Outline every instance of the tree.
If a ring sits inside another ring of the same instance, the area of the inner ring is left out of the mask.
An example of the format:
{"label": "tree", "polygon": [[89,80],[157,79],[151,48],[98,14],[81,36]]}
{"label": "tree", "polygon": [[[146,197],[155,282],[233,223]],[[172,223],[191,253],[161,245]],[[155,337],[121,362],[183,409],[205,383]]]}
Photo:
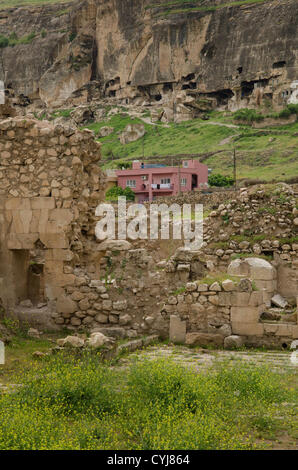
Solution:
{"label": "tree", "polygon": [[210,175],[208,179],[208,183],[210,186],[223,187],[231,186],[234,184],[234,180],[233,178],[229,176],[225,176],[220,174],[213,174],[215,175]]}
{"label": "tree", "polygon": [[117,201],[118,197],[123,196],[125,196],[127,200],[132,201],[136,200],[135,199],[135,194],[132,190],[132,189],[128,187],[124,189],[118,186],[114,186],[107,190],[106,195],[106,200],[111,201]]}

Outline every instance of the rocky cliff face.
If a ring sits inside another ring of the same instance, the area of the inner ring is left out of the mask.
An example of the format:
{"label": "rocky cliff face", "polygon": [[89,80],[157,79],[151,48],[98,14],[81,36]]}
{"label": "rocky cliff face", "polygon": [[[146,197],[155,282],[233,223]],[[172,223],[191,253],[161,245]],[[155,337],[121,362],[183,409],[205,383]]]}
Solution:
{"label": "rocky cliff face", "polygon": [[298,4],[296,0],[268,0],[227,6],[225,0],[182,2],[178,0],[174,5],[165,0],[86,0],[82,2],[36,8],[21,8],[4,11],[0,15],[0,34],[6,36],[14,30],[20,38],[33,31],[37,34],[30,44],[22,44],[1,48],[0,77],[19,92],[35,97],[39,97],[49,105],[59,105],[71,97],[83,101],[91,99],[95,92],[101,96],[113,98],[122,103],[160,102],[169,106],[168,114],[176,105],[201,111],[210,107],[234,109],[272,102],[276,108],[284,106],[288,102],[298,102],[298,41],[297,30]]}

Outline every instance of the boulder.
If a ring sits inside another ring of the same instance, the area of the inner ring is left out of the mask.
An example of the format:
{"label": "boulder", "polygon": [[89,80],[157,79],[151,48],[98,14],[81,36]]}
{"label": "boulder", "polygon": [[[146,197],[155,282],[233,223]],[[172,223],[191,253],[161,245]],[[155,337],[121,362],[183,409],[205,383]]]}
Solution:
{"label": "boulder", "polygon": [[128,124],[124,130],[121,134],[119,138],[120,142],[124,145],[128,143],[136,141],[141,138],[145,135],[145,129],[144,124],[139,123],[141,124],[135,123],[137,124]]}
{"label": "boulder", "polygon": [[224,340],[224,348],[227,349],[236,349],[242,347],[244,344],[243,338],[241,336],[235,335],[230,335],[232,336],[227,336]]}
{"label": "boulder", "polygon": [[261,258],[252,257],[250,258],[240,259],[236,259],[231,262],[227,269],[228,274],[235,276],[243,276],[248,277],[255,280],[264,280],[266,281],[276,279],[276,271],[274,267],[267,261]]}
{"label": "boulder", "polygon": [[34,338],[38,338],[40,337],[40,333],[37,329],[33,328],[31,328],[27,331],[29,332],[27,333],[29,337]]}
{"label": "boulder", "polygon": [[280,308],[286,308],[288,304],[288,302],[279,294],[275,294],[271,299],[271,303],[277,307]]}
{"label": "boulder", "polygon": [[98,137],[104,137],[108,136],[114,132],[114,128],[112,127],[107,126],[103,126],[103,128],[102,126],[98,133]]}
{"label": "boulder", "polygon": [[223,325],[217,330],[219,334],[220,334],[225,337],[231,336],[232,332],[230,325],[226,324],[225,324]]}
{"label": "boulder", "polygon": [[110,344],[112,340],[103,334],[99,332],[93,332],[90,337],[87,341],[87,345],[90,347],[95,349],[103,346],[107,344]]}
{"label": "boulder", "polygon": [[81,348],[84,346],[84,340],[81,338],[77,336],[67,336],[67,337],[62,339],[58,339],[57,342],[58,346],[66,347]]}
{"label": "boulder", "polygon": [[232,280],[228,279],[227,279],[222,282],[222,287],[224,291],[229,292],[235,290],[235,284]]}

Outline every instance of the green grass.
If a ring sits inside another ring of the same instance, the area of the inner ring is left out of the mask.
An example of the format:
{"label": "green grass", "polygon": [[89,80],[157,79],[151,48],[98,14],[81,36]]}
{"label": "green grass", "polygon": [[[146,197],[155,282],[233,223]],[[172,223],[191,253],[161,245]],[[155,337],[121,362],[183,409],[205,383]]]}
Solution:
{"label": "green grass", "polygon": [[[201,373],[170,360],[150,360],[138,359],[126,368],[119,369],[100,364],[95,356],[86,354],[75,358],[70,355],[57,356],[34,362],[25,372],[19,369],[19,375],[14,378],[15,383],[22,384],[12,393],[0,395],[0,411],[1,421],[0,450],[89,449],[145,450],[154,449],[261,449],[275,441],[281,432],[287,434],[289,446],[293,446],[295,438],[295,408],[297,401],[296,377],[287,372],[281,374],[272,372],[266,366],[258,367],[235,361],[231,364],[221,364]],[[285,401],[294,405],[285,407]]]}
{"label": "green grass", "polygon": [[0,0],[0,9],[10,8],[14,7],[25,6],[35,6],[51,4],[59,4],[68,3],[72,0]]}
{"label": "green grass", "polygon": [[220,272],[221,273],[215,273],[211,275],[213,276],[207,276],[197,281],[198,284],[208,284],[209,286],[213,284],[214,282],[218,282],[220,284],[225,280],[227,280],[228,279],[233,281],[236,285],[238,284],[240,280],[239,277],[229,275],[229,274],[224,273]]}
{"label": "green grass", "polygon": [[156,15],[159,16],[168,16],[166,15],[185,13],[202,11],[203,12],[210,12],[229,7],[235,7],[245,5],[251,5],[269,2],[270,0],[242,0],[231,2],[224,3],[217,5],[214,4],[209,6],[201,5],[203,6],[196,6],[190,5],[196,3],[202,3],[202,0],[195,0],[191,1],[183,0],[173,0],[172,2],[153,4],[150,5],[146,8],[154,8],[158,7],[162,8],[162,12]]}
{"label": "green grass", "polygon": [[[212,111],[209,115],[210,121],[217,122],[222,125],[214,125],[200,119],[196,119],[178,124],[170,123],[168,128],[160,123],[156,126],[145,123],[146,134],[144,138],[122,146],[119,140],[119,132],[123,131],[127,124],[143,122],[139,119],[132,119],[128,114],[124,112],[98,123],[91,123],[86,126],[97,134],[101,126],[111,126],[115,129],[112,134],[104,138],[99,139],[102,144],[102,157],[105,168],[115,168],[123,163],[137,158],[141,159],[151,157],[157,162],[172,164],[170,159],[165,160],[162,156],[181,154],[202,154],[221,151],[203,161],[211,168],[213,172],[233,176],[233,158],[232,153],[235,144],[237,163],[237,178],[263,179],[269,181],[274,179],[281,180],[298,175],[298,155],[297,142],[298,122],[277,127],[258,130],[253,129],[248,125],[242,125],[237,128],[225,127],[221,124],[233,124],[233,114]],[[230,141],[222,145],[223,140],[230,137]]]}

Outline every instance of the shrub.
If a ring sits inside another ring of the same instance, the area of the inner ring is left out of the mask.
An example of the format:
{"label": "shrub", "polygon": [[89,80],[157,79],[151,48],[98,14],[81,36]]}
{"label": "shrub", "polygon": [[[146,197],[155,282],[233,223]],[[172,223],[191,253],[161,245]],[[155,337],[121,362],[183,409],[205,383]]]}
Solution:
{"label": "shrub", "polygon": [[263,115],[259,113],[254,109],[252,109],[244,108],[239,110],[234,113],[234,120],[239,121],[244,121],[250,123],[255,122],[259,122],[265,119]]}
{"label": "shrub", "polygon": [[219,174],[213,174],[215,175],[210,175],[208,179],[208,182],[210,186],[223,187],[231,186],[234,184],[234,180],[232,177],[226,176]]}
{"label": "shrub", "polygon": [[71,42],[75,39],[77,34],[75,33],[77,32],[71,32],[69,35],[69,42]]}
{"label": "shrub", "polygon": [[106,200],[113,201],[117,201],[118,197],[123,196],[125,196],[127,200],[132,201],[134,201],[135,197],[135,195],[131,188],[128,187],[124,189],[118,186],[117,186],[110,188],[106,193]]}
{"label": "shrub", "polygon": [[4,48],[8,46],[9,44],[9,39],[7,37],[0,35],[0,48]]}

